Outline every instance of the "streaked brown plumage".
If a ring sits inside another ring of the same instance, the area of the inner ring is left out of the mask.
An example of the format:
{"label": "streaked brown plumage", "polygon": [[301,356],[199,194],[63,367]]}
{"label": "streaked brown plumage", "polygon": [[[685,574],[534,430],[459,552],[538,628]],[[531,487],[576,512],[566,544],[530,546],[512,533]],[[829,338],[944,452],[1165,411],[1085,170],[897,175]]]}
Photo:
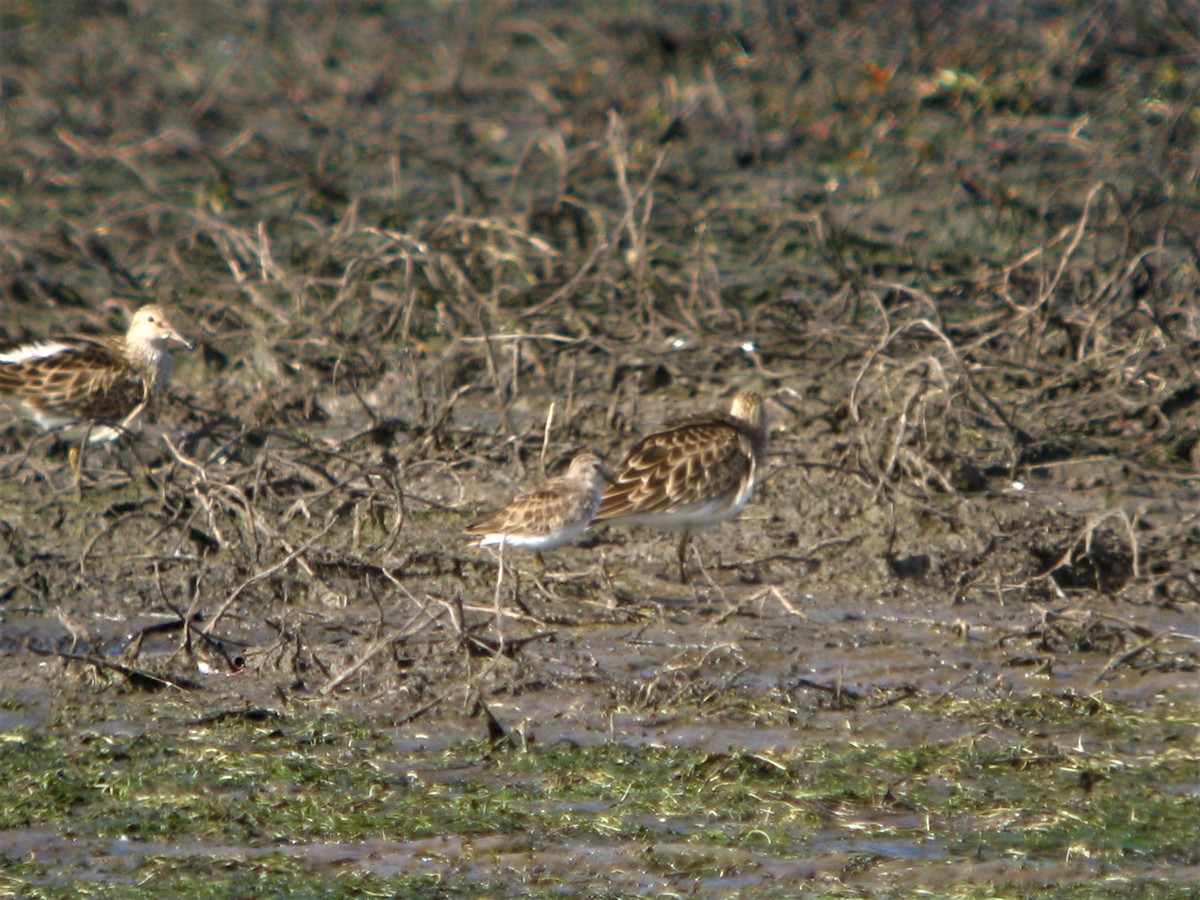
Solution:
{"label": "streaked brown plumage", "polygon": [[564,474],[550,479],[538,488],[520,495],[500,509],[470,524],[465,529],[476,546],[500,544],[534,550],[540,562],[541,551],[557,548],[573,540],[586,529],[599,505],[603,463],[595,454],[584,452],[575,456]]}
{"label": "streaked brown plumage", "polygon": [[125,431],[136,429],[151,399],[167,385],[171,367],[170,343],[176,343],[191,350],[192,345],[174,329],[162,309],[154,305],[141,307],[133,316],[127,333],[119,337],[67,337],[21,345],[0,353],[0,394],[12,395],[44,429],[76,425],[90,426],[90,441],[112,440]]}
{"label": "streaked brown plumage", "polygon": [[641,439],[628,454],[605,489],[593,523],[635,524],[683,532],[678,550],[680,580],[686,582],[684,559],[691,533],[715,527],[737,515],[750,499],[765,459],[767,433],[762,398],[754,391],[741,391],[733,396],[730,412],[717,411],[702,413],[667,422],[662,429]]}

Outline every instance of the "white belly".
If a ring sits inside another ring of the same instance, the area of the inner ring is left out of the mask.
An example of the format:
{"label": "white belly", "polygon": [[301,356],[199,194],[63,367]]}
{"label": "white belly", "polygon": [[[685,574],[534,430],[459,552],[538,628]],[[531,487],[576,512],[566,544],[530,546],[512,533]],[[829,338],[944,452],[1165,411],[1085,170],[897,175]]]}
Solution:
{"label": "white belly", "polygon": [[517,547],[538,552],[555,549],[571,542],[581,535],[588,525],[587,519],[578,522],[543,535],[491,533],[483,535],[478,542],[478,546],[498,545],[502,543],[510,547]]}
{"label": "white belly", "polygon": [[735,517],[744,509],[753,493],[753,484],[748,482],[731,501],[727,496],[672,511],[629,515],[610,520],[614,524],[638,525],[651,528],[679,532],[685,531],[694,532],[712,529]]}

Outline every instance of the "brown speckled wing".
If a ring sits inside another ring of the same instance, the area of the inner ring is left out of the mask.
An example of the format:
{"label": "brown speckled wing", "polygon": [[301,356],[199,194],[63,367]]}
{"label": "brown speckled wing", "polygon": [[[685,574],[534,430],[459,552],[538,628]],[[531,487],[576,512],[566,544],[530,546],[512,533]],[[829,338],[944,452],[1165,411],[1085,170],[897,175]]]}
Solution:
{"label": "brown speckled wing", "polygon": [[678,510],[734,494],[756,465],[761,454],[754,428],[725,413],[705,413],[667,423],[664,429],[641,440],[630,452],[605,490],[595,521]]}
{"label": "brown speckled wing", "polygon": [[71,349],[48,357],[0,366],[0,391],[12,394],[34,408],[85,419],[114,420],[124,418],[146,400],[148,387],[140,373],[130,367],[116,342],[74,340],[68,344]]}
{"label": "brown speckled wing", "polygon": [[465,529],[468,533],[475,534],[509,533],[515,535],[544,535],[565,524],[575,521],[585,514],[588,500],[587,493],[564,483],[561,479],[553,479],[542,487],[521,495],[499,510],[472,523]]}

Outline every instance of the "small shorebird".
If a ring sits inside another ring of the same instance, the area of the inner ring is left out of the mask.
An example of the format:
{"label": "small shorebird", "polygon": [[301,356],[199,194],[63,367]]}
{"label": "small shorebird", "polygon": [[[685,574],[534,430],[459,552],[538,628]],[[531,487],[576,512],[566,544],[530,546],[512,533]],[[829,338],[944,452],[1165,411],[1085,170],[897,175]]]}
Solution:
{"label": "small shorebird", "polygon": [[502,553],[505,546],[529,549],[534,551],[540,565],[545,565],[540,553],[565,545],[579,536],[589,525],[600,504],[601,481],[603,477],[602,462],[594,453],[584,452],[573,457],[565,473],[550,479],[534,490],[521,494],[500,509],[472,523],[465,528],[475,546],[500,545]]}
{"label": "small shorebird", "polygon": [[730,412],[716,411],[696,414],[666,423],[661,430],[642,438],[627,455],[604,490],[594,523],[634,524],[682,532],[678,553],[680,581],[686,583],[685,554],[692,533],[715,527],[737,515],[749,501],[765,460],[767,433],[762,399],[756,392],[746,390],[733,395]]}
{"label": "small shorebird", "polygon": [[171,366],[170,344],[176,343],[190,350],[194,346],[174,329],[161,308],[148,304],[135,313],[124,337],[67,337],[25,344],[0,353],[0,394],[11,394],[44,430],[79,425],[86,426],[88,442],[108,441],[137,428],[149,402],[168,382]]}

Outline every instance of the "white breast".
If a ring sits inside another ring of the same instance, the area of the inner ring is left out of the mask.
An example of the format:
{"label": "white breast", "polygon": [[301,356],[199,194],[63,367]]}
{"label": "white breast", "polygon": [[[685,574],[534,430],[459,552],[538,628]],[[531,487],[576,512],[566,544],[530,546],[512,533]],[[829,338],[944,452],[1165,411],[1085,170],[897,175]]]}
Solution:
{"label": "white breast", "polygon": [[169,352],[158,351],[155,361],[155,371],[153,388],[156,393],[164,390],[170,378],[172,370],[172,357]]}
{"label": "white breast", "polygon": [[571,542],[583,533],[589,523],[589,519],[582,519],[577,522],[543,535],[529,535],[498,533],[490,533],[483,536],[478,543],[480,547],[504,543],[509,546],[529,549],[537,552],[555,549]]}

